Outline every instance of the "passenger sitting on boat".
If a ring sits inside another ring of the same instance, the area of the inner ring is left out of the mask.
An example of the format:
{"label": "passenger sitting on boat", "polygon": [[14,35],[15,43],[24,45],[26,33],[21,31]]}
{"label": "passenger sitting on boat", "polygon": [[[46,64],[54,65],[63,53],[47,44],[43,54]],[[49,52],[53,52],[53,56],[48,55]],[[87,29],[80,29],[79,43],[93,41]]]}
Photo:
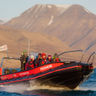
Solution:
{"label": "passenger sitting on boat", "polygon": [[57,53],[55,53],[53,57],[53,62],[60,62],[61,60],[59,58]]}
{"label": "passenger sitting on boat", "polygon": [[40,66],[42,62],[42,57],[40,52],[35,60],[34,59],[35,67],[36,67]]}
{"label": "passenger sitting on boat", "polygon": [[61,60],[57,57],[55,60],[56,62],[60,62]]}
{"label": "passenger sitting on boat", "polygon": [[34,56],[32,54],[30,57],[30,60],[26,63],[25,70],[29,70],[34,68]]}
{"label": "passenger sitting on boat", "polygon": [[21,55],[20,59],[21,63],[21,71],[24,71],[25,69],[25,65],[28,61],[28,55],[26,50],[24,50]]}
{"label": "passenger sitting on boat", "polygon": [[48,54],[47,63],[51,63],[52,61],[52,57],[53,56],[49,55]]}
{"label": "passenger sitting on boat", "polygon": [[42,53],[42,64],[46,64],[47,62],[46,58],[46,54],[44,53]]}

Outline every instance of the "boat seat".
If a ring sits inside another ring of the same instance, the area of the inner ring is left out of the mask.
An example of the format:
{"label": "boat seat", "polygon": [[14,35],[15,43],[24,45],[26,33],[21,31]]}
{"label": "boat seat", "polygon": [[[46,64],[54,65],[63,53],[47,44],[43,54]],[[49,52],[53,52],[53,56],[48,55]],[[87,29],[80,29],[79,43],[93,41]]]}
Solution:
{"label": "boat seat", "polygon": [[11,69],[4,69],[4,74],[6,75],[11,73],[10,70]]}
{"label": "boat seat", "polygon": [[18,71],[16,69],[12,69],[11,72],[12,73],[16,73]]}

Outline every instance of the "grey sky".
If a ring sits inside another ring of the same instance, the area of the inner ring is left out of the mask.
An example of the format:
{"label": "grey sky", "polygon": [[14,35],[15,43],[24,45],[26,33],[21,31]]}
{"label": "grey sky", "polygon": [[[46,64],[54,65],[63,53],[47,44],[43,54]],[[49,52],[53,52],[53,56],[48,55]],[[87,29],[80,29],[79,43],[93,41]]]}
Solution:
{"label": "grey sky", "polygon": [[89,10],[90,11],[94,13],[95,15],[96,13],[96,0],[0,0],[0,19],[8,20],[14,17],[19,15],[27,9],[31,7],[36,4],[79,4],[83,6]]}

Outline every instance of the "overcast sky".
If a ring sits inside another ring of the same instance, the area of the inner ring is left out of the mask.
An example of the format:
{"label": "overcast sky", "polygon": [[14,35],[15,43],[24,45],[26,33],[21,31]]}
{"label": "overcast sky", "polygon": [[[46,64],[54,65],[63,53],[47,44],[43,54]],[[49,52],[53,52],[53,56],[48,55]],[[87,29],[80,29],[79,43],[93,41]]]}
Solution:
{"label": "overcast sky", "polygon": [[19,15],[27,9],[31,7],[36,4],[79,4],[83,6],[89,10],[90,11],[94,13],[95,15],[96,13],[96,0],[0,0],[0,19],[7,20],[8,20],[14,17]]}

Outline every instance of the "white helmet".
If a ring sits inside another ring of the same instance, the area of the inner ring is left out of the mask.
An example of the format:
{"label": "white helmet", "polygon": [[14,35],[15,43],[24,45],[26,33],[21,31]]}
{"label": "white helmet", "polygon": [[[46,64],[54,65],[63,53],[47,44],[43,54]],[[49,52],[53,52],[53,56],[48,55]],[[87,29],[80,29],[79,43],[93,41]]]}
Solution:
{"label": "white helmet", "polygon": [[30,58],[33,59],[34,59],[34,55],[31,55]]}

